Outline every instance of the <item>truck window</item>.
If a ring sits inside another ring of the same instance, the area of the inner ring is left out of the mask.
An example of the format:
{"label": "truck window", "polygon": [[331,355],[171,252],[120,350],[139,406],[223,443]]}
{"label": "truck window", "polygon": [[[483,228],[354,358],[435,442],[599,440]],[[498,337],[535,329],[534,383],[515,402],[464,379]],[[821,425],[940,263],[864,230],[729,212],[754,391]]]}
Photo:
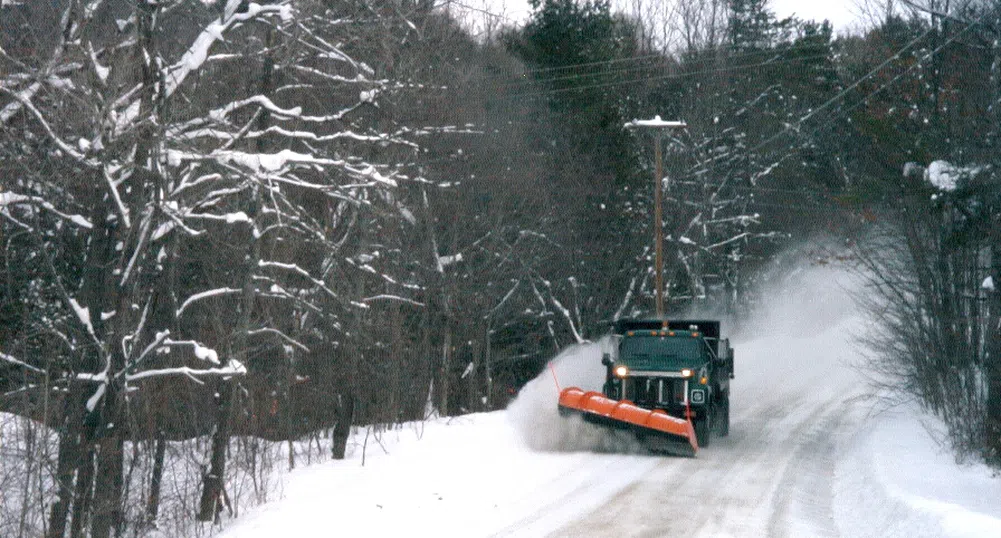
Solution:
{"label": "truck window", "polygon": [[701,339],[684,337],[632,337],[623,339],[620,349],[620,357],[688,358],[701,358],[704,350],[700,346]]}

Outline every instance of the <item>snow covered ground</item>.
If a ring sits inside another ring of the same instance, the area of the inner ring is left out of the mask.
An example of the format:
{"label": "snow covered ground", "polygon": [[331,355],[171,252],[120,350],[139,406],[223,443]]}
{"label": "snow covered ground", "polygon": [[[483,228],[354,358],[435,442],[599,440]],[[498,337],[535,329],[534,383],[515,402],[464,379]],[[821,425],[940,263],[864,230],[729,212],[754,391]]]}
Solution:
{"label": "snow covered ground", "polygon": [[[681,533],[700,536],[784,536],[1001,537],[1001,480],[980,465],[959,466],[927,433],[938,423],[907,407],[877,413],[870,390],[851,367],[858,353],[852,343],[862,324],[850,307],[835,271],[811,270],[800,279],[800,286],[784,290],[736,346],[738,357],[732,435],[701,451],[696,459],[666,458],[637,454],[628,439],[610,438],[582,424],[562,422],[555,413],[556,386],[550,369],[526,386],[508,410],[411,424],[366,441],[364,429],[354,435],[350,459],[298,469],[285,479],[281,498],[224,525],[223,538],[330,536],[334,534],[469,536],[658,536]],[[560,384],[592,385],[601,381],[601,342],[569,349],[552,363]]]}
{"label": "snow covered ground", "polygon": [[872,429],[860,432],[839,464],[835,478],[838,494],[843,500],[838,518],[844,520],[855,517],[861,531],[856,536],[890,536],[913,537],[932,536],[955,537],[1001,537],[1001,477],[993,476],[989,469],[981,465],[957,465],[952,456],[933,440],[929,432],[942,428],[939,422],[922,416],[916,409],[906,407],[882,413],[875,419]]}
{"label": "snow covered ground", "polygon": [[[334,524],[347,533],[363,532],[373,536],[392,536],[404,533],[441,536],[544,535],[590,511],[659,464],[663,459],[647,455],[613,452],[597,454],[572,448],[629,450],[628,439],[617,445],[582,423],[580,428],[564,427],[556,413],[556,389],[549,371],[525,389],[531,398],[515,403],[509,411],[485,413],[411,424],[365,441],[365,430],[354,433],[349,459],[295,470],[285,481],[284,498],[235,520],[222,535],[228,538],[272,537],[287,533],[295,537],[330,536]],[[566,354],[557,362],[600,362],[600,346],[592,344]],[[546,516],[526,523],[521,520],[544,509]],[[546,400],[546,412],[534,413],[533,405]],[[520,432],[531,430],[534,434],[525,438]],[[573,504],[561,502],[571,496],[575,499]]]}

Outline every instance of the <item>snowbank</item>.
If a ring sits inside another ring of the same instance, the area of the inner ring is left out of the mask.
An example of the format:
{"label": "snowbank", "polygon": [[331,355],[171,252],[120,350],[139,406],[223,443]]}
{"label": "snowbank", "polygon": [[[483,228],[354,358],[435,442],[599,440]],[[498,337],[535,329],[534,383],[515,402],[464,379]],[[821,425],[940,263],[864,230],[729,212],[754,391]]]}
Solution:
{"label": "snowbank", "polygon": [[836,473],[836,517],[845,536],[913,537],[928,536],[955,538],[1001,537],[1001,480],[983,465],[958,465],[948,451],[934,441],[930,432],[941,435],[942,425],[910,405],[872,417],[858,435],[847,454],[840,460]]}
{"label": "snowbank", "polygon": [[[437,537],[462,537],[509,534],[505,529],[533,529],[528,535],[542,535],[589,511],[655,466],[658,459],[644,456],[547,453],[536,452],[525,446],[504,411],[410,424],[366,440],[366,428],[353,433],[349,458],[298,469],[286,478],[281,500],[261,507],[231,523],[220,536],[227,538],[304,537],[362,533],[373,536],[433,535]],[[533,513],[560,503],[572,493],[575,501],[547,512],[544,518],[530,519]]]}

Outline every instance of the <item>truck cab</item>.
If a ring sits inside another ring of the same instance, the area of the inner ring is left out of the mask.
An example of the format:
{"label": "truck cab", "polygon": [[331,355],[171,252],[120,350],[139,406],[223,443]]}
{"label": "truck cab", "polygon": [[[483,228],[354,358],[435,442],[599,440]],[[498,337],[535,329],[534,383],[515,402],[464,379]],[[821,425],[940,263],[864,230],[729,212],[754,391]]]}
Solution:
{"label": "truck cab", "polygon": [[720,338],[720,321],[711,320],[620,320],[615,325],[616,353],[603,356],[603,363],[606,367],[606,379],[603,389],[605,396],[614,400],[625,400],[646,409],[658,409],[676,417],[691,420],[700,446],[708,446],[711,434],[727,435],[729,430],[729,408],[730,380],[734,377],[733,352],[728,340]]}

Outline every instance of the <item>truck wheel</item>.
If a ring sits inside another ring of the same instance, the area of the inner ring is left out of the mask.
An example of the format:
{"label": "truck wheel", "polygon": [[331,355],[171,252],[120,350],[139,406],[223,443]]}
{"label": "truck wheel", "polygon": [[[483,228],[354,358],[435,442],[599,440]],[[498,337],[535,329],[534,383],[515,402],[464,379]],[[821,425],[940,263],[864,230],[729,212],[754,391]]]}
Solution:
{"label": "truck wheel", "polygon": [[711,404],[704,416],[694,421],[694,428],[698,444],[700,448],[704,448],[710,446],[710,439],[712,431],[712,425],[715,412],[716,414],[715,406]]}
{"label": "truck wheel", "polygon": [[729,435],[730,419],[730,408],[729,395],[727,394],[722,400],[720,413],[721,417],[720,422],[720,436],[725,437]]}

